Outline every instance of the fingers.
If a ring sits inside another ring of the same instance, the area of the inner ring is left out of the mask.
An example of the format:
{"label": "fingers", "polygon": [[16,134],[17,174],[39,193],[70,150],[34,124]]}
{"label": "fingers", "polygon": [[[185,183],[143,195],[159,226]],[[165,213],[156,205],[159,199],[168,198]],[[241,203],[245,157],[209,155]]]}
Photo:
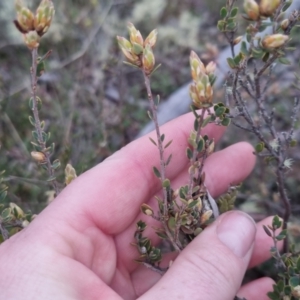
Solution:
{"label": "fingers", "polygon": [[141,300],[150,299],[197,299],[232,300],[236,294],[241,284],[246,269],[251,258],[256,231],[256,227],[252,219],[244,213],[235,211],[224,214],[221,216],[182,251],[166,274],[150,290],[140,297]]}
{"label": "fingers", "polygon": [[251,282],[241,287],[237,294],[240,298],[245,298],[248,300],[258,300],[256,299],[263,300],[267,300],[271,299],[267,296],[267,293],[273,290],[272,284],[273,286],[274,282],[271,278],[264,277],[259,279],[258,279]]}
{"label": "fingers", "polygon": [[[131,143],[102,163],[82,175],[63,191],[52,205],[43,212],[44,216],[51,209],[57,219],[61,212],[69,211],[71,209],[73,214],[63,214],[62,218],[68,222],[73,224],[80,230],[80,225],[87,226],[86,222],[90,221],[90,226],[95,225],[106,233],[115,234],[125,229],[134,219],[139,212],[141,203],[148,201],[152,194],[160,188],[161,184],[157,178],[153,174],[152,168],[159,165],[159,157],[157,148],[149,141],[149,136],[145,136]],[[166,141],[173,140],[172,145],[166,149],[166,158],[171,152],[173,155],[173,160],[168,168],[168,176],[173,177],[183,169],[187,164],[187,159],[185,155],[185,150],[187,143],[187,138],[193,125],[193,118],[192,114],[187,114],[161,127],[161,133],[165,133]],[[218,140],[224,131],[223,127],[211,125],[205,128],[205,133],[216,140]],[[156,140],[153,133],[149,135]]]}

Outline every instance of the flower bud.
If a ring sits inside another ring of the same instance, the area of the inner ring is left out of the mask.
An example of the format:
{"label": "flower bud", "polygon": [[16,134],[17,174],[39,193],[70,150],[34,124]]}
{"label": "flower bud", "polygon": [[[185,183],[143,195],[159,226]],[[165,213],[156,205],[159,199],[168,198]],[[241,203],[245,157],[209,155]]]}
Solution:
{"label": "flower bud", "polygon": [[143,69],[144,69],[146,75],[149,75],[153,71],[155,63],[155,58],[152,50],[150,46],[148,45],[144,48],[142,60],[143,65]]}
{"label": "flower bud", "polygon": [[259,10],[259,6],[256,1],[252,0],[245,0],[244,3],[244,9],[246,13],[249,18],[250,19],[254,21],[258,20],[260,16]]}
{"label": "flower bud", "polygon": [[34,30],[34,16],[32,12],[28,8],[24,6],[21,0],[18,0],[15,5],[15,6],[17,13],[17,20],[14,21],[15,24],[21,33],[26,33],[32,30]]}
{"label": "flower bud", "polygon": [[22,222],[22,228],[24,228],[28,226],[30,224],[29,221],[25,220]]}
{"label": "flower bud", "polygon": [[37,33],[41,36],[45,34],[48,30],[50,26],[55,12],[53,2],[50,0],[42,0],[38,8],[37,9],[34,19],[34,27]]}
{"label": "flower bud", "polygon": [[149,216],[152,216],[153,214],[153,209],[148,205],[144,203],[144,204],[141,205],[141,211],[145,214]]}
{"label": "flower bud", "polygon": [[291,22],[287,19],[284,19],[281,23],[281,25],[280,25],[283,30],[286,30],[290,23]]}
{"label": "flower bud", "polygon": [[32,158],[39,163],[44,163],[46,159],[45,154],[41,152],[33,151],[31,153]]}
{"label": "flower bud", "polygon": [[77,178],[76,170],[75,170],[71,164],[67,164],[65,170],[65,184],[67,185],[71,183],[75,178]]}
{"label": "flower bud", "polygon": [[149,45],[152,49],[155,45],[157,40],[157,31],[155,28],[154,30],[150,32],[150,33],[144,42],[144,46]]}
{"label": "flower bud", "polygon": [[122,37],[118,36],[117,37],[118,45],[129,62],[139,67],[141,66],[141,62],[139,57],[135,54],[133,52],[133,47],[131,43],[126,39]]}
{"label": "flower bud", "polygon": [[210,62],[209,62],[205,69],[206,69],[206,74],[209,75],[213,74],[216,68],[216,63],[212,61]]}
{"label": "flower bud", "polygon": [[295,298],[299,299],[300,297],[300,285],[297,286],[292,288],[292,294]]}
{"label": "flower bud", "polygon": [[289,36],[281,34],[274,34],[265,37],[262,42],[263,47],[269,49],[273,49],[278,48],[284,45],[289,38]]}
{"label": "flower bud", "polygon": [[198,56],[194,51],[191,51],[190,57],[190,61],[191,73],[192,79],[196,81],[199,76],[201,76],[206,73],[206,70],[204,65]]}
{"label": "flower bud", "polygon": [[213,211],[211,210],[207,210],[206,212],[201,215],[200,219],[200,223],[203,224],[208,221],[213,214]]}
{"label": "flower bud", "polygon": [[127,27],[129,31],[130,36],[130,40],[132,44],[135,43],[143,47],[144,42],[143,39],[142,35],[141,35],[140,31],[138,31],[132,23],[128,23],[128,25]]}
{"label": "flower bud", "polygon": [[240,43],[242,41],[243,37],[244,36],[239,36],[235,38],[233,42],[234,45],[236,45]]}
{"label": "flower bud", "polygon": [[261,15],[268,17],[272,15],[276,10],[280,4],[281,0],[261,0],[259,6],[259,10]]}
{"label": "flower bud", "polygon": [[9,205],[12,213],[17,219],[23,218],[24,217],[24,213],[23,211],[19,206],[14,203],[10,203]]}

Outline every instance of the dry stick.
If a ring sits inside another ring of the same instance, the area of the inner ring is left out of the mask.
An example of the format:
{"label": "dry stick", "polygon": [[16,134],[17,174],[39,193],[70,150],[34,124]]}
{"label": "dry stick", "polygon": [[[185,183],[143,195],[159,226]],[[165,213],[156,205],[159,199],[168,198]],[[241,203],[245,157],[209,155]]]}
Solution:
{"label": "dry stick", "polygon": [[[158,124],[157,115],[157,107],[154,102],[150,84],[150,80],[148,76],[143,69],[143,72],[148,99],[149,100],[152,114],[152,119],[154,123],[157,139],[157,146],[159,151],[160,163],[160,179],[162,184],[166,178],[165,175],[165,171],[164,150],[163,145],[161,139],[160,129]],[[182,245],[178,239],[176,240],[168,227],[167,223],[168,217],[168,206],[167,189],[163,186],[163,212],[162,218],[162,223],[165,231],[168,237],[175,249],[179,252],[183,249]]]}
{"label": "dry stick", "polygon": [[[38,100],[36,92],[37,86],[37,74],[38,55],[37,48],[36,48],[32,50],[32,59],[31,76],[32,100],[32,110],[35,122],[35,127],[38,137],[38,142],[41,147],[41,151],[45,156],[46,165],[48,172],[49,176],[52,177],[54,176],[54,172],[50,159],[50,155],[46,149],[46,142],[44,142],[42,133],[43,131],[40,120],[38,110]],[[51,183],[55,191],[57,197],[60,191],[59,190],[58,185],[56,180],[52,180]]]}

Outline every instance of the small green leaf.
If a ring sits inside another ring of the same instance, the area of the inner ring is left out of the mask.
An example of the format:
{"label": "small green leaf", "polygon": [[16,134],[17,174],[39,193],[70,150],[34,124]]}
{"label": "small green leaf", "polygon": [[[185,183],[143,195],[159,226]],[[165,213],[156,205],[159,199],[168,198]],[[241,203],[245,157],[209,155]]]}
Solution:
{"label": "small green leaf", "polygon": [[5,191],[1,193],[0,196],[0,202],[1,202],[5,199],[7,195],[7,191]]}
{"label": "small green leaf", "polygon": [[216,116],[218,117],[222,116],[225,112],[226,111],[226,107],[218,107],[216,111],[215,112]]}
{"label": "small green leaf", "polygon": [[226,126],[226,127],[230,125],[231,121],[231,119],[229,118],[224,118],[221,123],[222,126]]}
{"label": "small green leaf", "polygon": [[197,205],[199,202],[198,200],[196,200],[192,201],[192,202],[188,204],[188,208],[190,208],[190,209]]}
{"label": "small green leaf", "polygon": [[285,3],[282,9],[282,12],[284,12],[289,8],[292,3],[292,1],[289,1],[285,2]]}
{"label": "small green leaf", "polygon": [[238,12],[238,7],[235,7],[231,10],[230,17],[232,17],[232,18],[236,16]]}
{"label": "small green leaf", "polygon": [[31,125],[35,126],[35,122],[32,116],[29,116],[29,120],[31,124]]}
{"label": "small green leaf", "polygon": [[167,239],[168,237],[165,233],[161,232],[156,232],[157,235],[162,239]]}
{"label": "small green leaf", "polygon": [[282,64],[287,65],[291,65],[291,63],[288,59],[284,57],[281,57],[277,60]]}
{"label": "small green leaf", "polygon": [[255,147],[255,151],[258,153],[262,152],[264,150],[264,146],[265,146],[264,142],[259,142]]}
{"label": "small green leaf", "polygon": [[52,164],[52,168],[55,170],[60,167],[61,164],[59,160],[57,159],[55,160],[54,160]]}
{"label": "small green leaf", "polygon": [[271,232],[267,226],[263,225],[263,228],[266,234],[270,237],[272,237],[272,233]]}
{"label": "small green leaf", "polygon": [[50,182],[56,180],[56,176],[54,175],[50,177],[47,179],[47,182]]}
{"label": "small green leaf", "polygon": [[223,20],[219,20],[217,24],[217,27],[219,31],[223,32],[224,30],[225,22]]}
{"label": "small green leaf", "polygon": [[36,73],[37,77],[39,77],[43,75],[45,71],[45,64],[43,60],[41,61],[39,57],[37,61],[38,62],[37,65],[37,69]]}
{"label": "small green leaf", "polygon": [[294,276],[290,278],[289,281],[289,285],[293,288],[294,288],[299,285],[300,285],[300,280],[299,276]]}
{"label": "small green leaf", "polygon": [[224,7],[222,7],[220,11],[220,15],[222,19],[223,17],[223,19],[227,16],[228,12],[226,8]]}
{"label": "small green leaf", "polygon": [[159,105],[160,101],[160,95],[156,95],[158,96],[154,99],[155,106],[157,107]]}
{"label": "small green leaf", "polygon": [[35,140],[38,141],[39,141],[38,134],[36,131],[32,131],[32,135]]}
{"label": "small green leaf", "polygon": [[164,147],[165,150],[168,146],[170,146],[173,140],[170,140]]}
{"label": "small green leaf", "polygon": [[201,136],[197,146],[197,151],[200,152],[204,149],[205,143],[204,139],[203,139]]}
{"label": "small green leaf", "polygon": [[282,226],[282,222],[279,217],[280,216],[275,215],[277,216],[274,216],[272,222],[272,226],[275,230],[281,227]]}
{"label": "small green leaf", "polygon": [[161,142],[163,142],[165,138],[165,134],[162,134],[160,138],[161,140]]}
{"label": "small green leaf", "polygon": [[149,140],[156,146],[157,146],[156,142],[150,137],[149,136]]}
{"label": "small green leaf", "polygon": [[163,188],[167,188],[170,187],[170,180],[169,179],[165,179],[162,184]]}
{"label": "small green leaf", "polygon": [[241,46],[241,53],[242,53],[247,56],[248,54],[249,56],[249,52],[247,48],[247,43],[244,41],[242,41]]}
{"label": "small green leaf", "polygon": [[194,130],[197,131],[198,131],[199,125],[199,123],[197,119],[195,119],[194,124]]}
{"label": "small green leaf", "polygon": [[211,118],[211,116],[206,117],[203,121],[202,126],[203,129],[209,122],[210,124]]}
{"label": "small green leaf", "polygon": [[159,171],[156,167],[153,167],[153,171],[156,177],[161,178],[161,175]]}
{"label": "small green leaf", "polygon": [[170,230],[174,231],[176,227],[175,217],[174,219],[174,217],[170,217],[168,221],[168,226]]}
{"label": "small green leaf", "polygon": [[152,115],[150,111],[148,110],[147,112],[148,116],[150,119],[151,121],[152,119]]}
{"label": "small green leaf", "polygon": [[133,47],[132,48],[132,49],[134,53],[134,54],[139,55],[143,52],[143,47],[141,45],[134,42],[132,43],[131,43]]}
{"label": "small green leaf", "polygon": [[192,150],[189,148],[186,149],[186,154],[188,159],[191,160],[193,156]]}
{"label": "small green leaf", "polygon": [[227,62],[231,69],[232,68],[233,69],[237,67],[233,59],[229,57],[228,59],[227,57]]}
{"label": "small green leaf", "polygon": [[279,235],[276,236],[276,240],[280,241],[281,240],[285,239],[287,236],[287,230],[285,229],[286,230],[282,230]]}
{"label": "small green leaf", "polygon": [[165,163],[165,166],[168,166],[172,158],[172,154],[171,153]]}

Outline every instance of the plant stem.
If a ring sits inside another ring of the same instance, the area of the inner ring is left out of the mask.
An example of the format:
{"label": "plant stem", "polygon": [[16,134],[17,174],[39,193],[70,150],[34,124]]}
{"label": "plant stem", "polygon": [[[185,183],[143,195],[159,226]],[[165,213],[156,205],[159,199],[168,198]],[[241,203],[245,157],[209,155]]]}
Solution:
{"label": "plant stem", "polygon": [[[151,89],[149,75],[148,77],[143,69],[143,72],[148,99],[149,100],[152,114],[152,119],[154,123],[157,139],[157,146],[159,151],[160,165],[160,178],[162,184],[166,178],[165,173],[164,147],[161,138],[160,130],[157,117],[157,107],[154,101]],[[163,186],[163,212],[159,214],[165,231],[169,239],[176,251],[181,252],[182,246],[178,238],[175,238],[173,234],[170,230],[167,222],[169,218],[168,213],[168,200],[167,189]]]}
{"label": "plant stem", "polygon": [[[38,110],[38,99],[36,91],[37,89],[37,76],[38,52],[37,48],[36,48],[32,50],[32,57],[31,78],[32,98],[33,102],[32,109],[33,114],[35,123],[35,127],[37,134],[38,138],[38,142],[41,148],[41,151],[45,156],[46,165],[50,178],[54,176],[54,172],[50,159],[50,155],[48,151],[46,149],[46,142],[44,141],[43,134],[43,130],[42,128]],[[51,183],[54,190],[55,190],[56,196],[59,194],[60,190],[59,190],[57,181],[55,179],[51,181]]]}
{"label": "plant stem", "polygon": [[[193,155],[191,160],[190,163],[191,166],[194,166],[197,160],[197,157],[199,153],[197,149],[200,136],[201,136],[201,131],[204,118],[207,108],[202,108],[201,113],[198,120],[198,125],[196,137],[196,147],[193,147]],[[195,169],[192,169],[192,170],[189,175],[189,183],[188,188],[187,199],[191,199],[192,198],[193,182],[195,181],[193,181],[195,173]]]}
{"label": "plant stem", "polygon": [[[145,78],[145,84],[147,92],[148,100],[149,100],[152,114],[152,119],[154,123],[157,139],[157,146],[159,151],[160,165],[160,175],[161,175],[160,179],[162,183],[163,183],[166,178],[165,175],[165,168],[164,151],[163,144],[161,138],[160,130],[157,117],[157,107],[154,102],[150,84],[150,80],[148,74],[147,76],[143,70],[144,80]],[[164,204],[163,202],[164,208],[163,215],[166,216],[167,214],[167,203],[167,192],[166,188],[163,188],[163,194]]]}

